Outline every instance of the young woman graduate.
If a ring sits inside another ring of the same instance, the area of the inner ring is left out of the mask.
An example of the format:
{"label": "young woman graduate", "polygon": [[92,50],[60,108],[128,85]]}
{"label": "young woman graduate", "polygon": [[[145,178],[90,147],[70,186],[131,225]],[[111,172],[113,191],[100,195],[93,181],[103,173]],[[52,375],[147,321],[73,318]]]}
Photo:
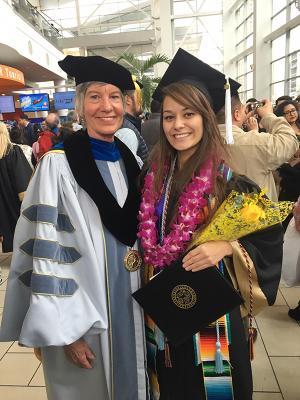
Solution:
{"label": "young woman graduate", "polygon": [[[160,141],[152,154],[144,180],[139,218],[139,235],[148,279],[183,255],[186,250],[194,232],[208,224],[216,210],[232,189],[246,193],[259,188],[246,177],[233,174],[223,161],[226,157],[226,148],[218,130],[214,113],[218,112],[225,104],[225,76],[183,50],[179,49],[157,88],[153,97],[162,101],[161,130]],[[249,235],[238,242],[212,241],[199,245],[184,256],[182,267],[191,274],[223,261],[224,275],[236,283],[245,301],[245,307],[237,307],[218,323],[205,328],[182,344],[174,347],[150,318],[146,318],[148,365],[152,398],[163,400],[183,400],[225,399],[252,400],[252,380],[249,354],[242,317],[249,313],[249,287],[246,258],[239,244],[242,244],[252,270],[252,281],[256,310],[274,302],[280,278],[282,251],[282,227],[278,224],[271,228]],[[216,342],[222,342],[224,372],[206,367],[214,355]],[[231,80],[231,90],[235,93],[240,85]],[[216,300],[220,303],[224,300],[215,293]],[[153,301],[159,305],[160,300],[158,295]],[[213,281],[211,286],[214,291]]]}

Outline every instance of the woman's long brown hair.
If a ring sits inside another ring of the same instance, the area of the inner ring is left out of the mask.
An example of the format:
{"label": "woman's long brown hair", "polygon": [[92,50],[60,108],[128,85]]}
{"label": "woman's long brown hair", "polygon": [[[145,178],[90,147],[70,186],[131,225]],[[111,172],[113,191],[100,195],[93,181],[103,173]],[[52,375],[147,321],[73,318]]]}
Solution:
{"label": "woman's long brown hair", "polygon": [[[187,83],[181,82],[175,82],[164,88],[163,94],[163,98],[168,96],[178,103],[200,114],[203,120],[203,135],[194,153],[186,162],[181,170],[176,170],[175,174],[174,185],[172,189],[172,209],[168,221],[171,221],[177,213],[178,198],[195,173],[198,173],[204,163],[210,158],[213,163],[213,192],[216,201],[215,205],[218,206],[223,200],[225,196],[225,182],[222,178],[218,177],[217,170],[221,160],[229,161],[229,157],[224,140],[221,135],[217,125],[215,115],[209,103],[199,89]],[[165,175],[165,164],[170,165],[176,156],[177,152],[168,142],[163,131],[163,103],[162,108],[160,127],[160,139],[150,155],[149,164],[156,166],[155,182],[155,189],[158,193],[162,186]]]}

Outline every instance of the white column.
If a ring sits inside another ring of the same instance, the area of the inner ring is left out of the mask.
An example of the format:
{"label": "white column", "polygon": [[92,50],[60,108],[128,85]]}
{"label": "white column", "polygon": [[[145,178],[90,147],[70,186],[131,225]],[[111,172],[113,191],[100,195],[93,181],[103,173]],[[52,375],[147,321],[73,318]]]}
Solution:
{"label": "white column", "polygon": [[[58,86],[55,88],[55,92],[64,92],[66,91],[65,84],[65,80],[55,80],[54,82],[54,86]],[[68,114],[68,110],[67,109],[63,109],[61,110],[57,110],[57,113],[59,117],[62,116],[66,116]]]}
{"label": "white column", "polygon": [[265,43],[264,38],[271,33],[272,0],[254,0],[254,50],[253,59],[254,73],[253,90],[254,97],[260,100],[264,98],[270,98],[271,96],[270,88],[271,76],[271,42]]}
{"label": "white column", "polygon": [[[172,24],[171,17],[171,0],[151,0],[151,7],[152,17],[154,21],[155,39],[155,43],[154,45],[156,54],[160,53],[166,55],[170,60],[173,56],[174,51],[173,40]],[[165,63],[160,63],[155,66],[155,76],[162,76],[167,68],[169,66]]]}
{"label": "white column", "polygon": [[236,76],[236,70],[235,63],[231,61],[235,54],[235,28],[236,26],[234,8],[233,9],[234,0],[223,2],[223,25],[224,47],[224,73],[234,79]]}

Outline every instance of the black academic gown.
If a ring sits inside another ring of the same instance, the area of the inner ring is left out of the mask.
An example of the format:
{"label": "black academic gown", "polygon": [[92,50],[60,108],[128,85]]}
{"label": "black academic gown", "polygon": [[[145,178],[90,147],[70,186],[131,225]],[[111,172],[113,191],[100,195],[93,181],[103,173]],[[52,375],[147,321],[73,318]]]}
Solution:
{"label": "black academic gown", "polygon": [[[282,201],[287,201],[285,200],[296,202],[300,194],[300,162],[292,167],[289,163],[287,163],[282,165],[278,170],[279,174],[281,178],[280,187],[279,200]],[[289,223],[292,217],[292,214],[290,214],[283,223],[284,230],[286,230]]]}
{"label": "black academic gown", "polygon": [[[170,344],[170,356],[173,368],[166,368],[164,351],[157,351],[156,365],[160,390],[160,400],[201,400],[206,399],[203,380],[202,365],[195,366],[193,338],[175,348]],[[281,223],[265,230],[243,237],[240,241],[250,256],[255,266],[259,284],[269,304],[272,305],[275,301],[281,274],[283,231]],[[230,362],[232,366],[231,372],[232,376],[234,397],[235,400],[252,400],[253,387],[250,360],[247,341],[239,307],[230,312],[231,344],[229,348]],[[258,187],[246,177],[242,176],[228,183],[228,193],[233,189],[242,192],[251,192]],[[225,270],[225,277],[230,280],[228,273]]]}
{"label": "black academic gown", "polygon": [[13,248],[13,237],[16,223],[20,213],[20,207],[21,203],[19,199],[18,194],[26,191],[32,172],[32,170],[21,148],[14,144],[11,149],[7,153],[0,161],[0,234],[4,236],[4,240],[2,245],[3,249],[3,252],[10,252]]}

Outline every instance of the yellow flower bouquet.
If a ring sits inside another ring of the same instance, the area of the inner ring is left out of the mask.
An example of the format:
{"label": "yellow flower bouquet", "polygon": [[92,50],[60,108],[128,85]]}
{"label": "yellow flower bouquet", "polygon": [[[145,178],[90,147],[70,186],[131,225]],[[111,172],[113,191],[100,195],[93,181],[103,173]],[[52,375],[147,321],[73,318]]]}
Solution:
{"label": "yellow flower bouquet", "polygon": [[292,212],[294,203],[286,201],[277,203],[265,197],[263,192],[239,193],[233,190],[223,202],[217,210],[209,224],[201,232],[195,232],[191,243],[190,248],[208,241],[221,240],[233,241],[252,233],[266,228],[281,222]]}

